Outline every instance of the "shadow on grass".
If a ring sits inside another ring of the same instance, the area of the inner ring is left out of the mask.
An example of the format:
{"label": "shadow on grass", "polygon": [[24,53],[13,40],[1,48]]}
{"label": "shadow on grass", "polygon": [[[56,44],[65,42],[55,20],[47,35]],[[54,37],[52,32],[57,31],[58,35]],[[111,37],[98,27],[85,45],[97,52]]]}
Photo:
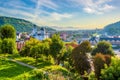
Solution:
{"label": "shadow on grass", "polygon": [[[14,63],[10,61],[9,60],[7,64],[1,65],[1,67],[0,67],[0,77],[2,77],[2,78],[11,78],[11,77],[14,77],[20,75],[31,70],[32,69],[25,67],[18,64]],[[11,64],[14,66],[11,66]],[[8,66],[8,67],[5,67],[5,66]],[[9,64],[8,63],[9,63]]]}
{"label": "shadow on grass", "polygon": [[44,67],[52,65],[52,63],[51,62],[40,59],[39,58],[37,65],[34,58],[33,60],[31,57],[31,59],[29,58],[30,59],[26,58],[24,59],[19,60],[27,64],[34,66],[38,68],[44,68]]}

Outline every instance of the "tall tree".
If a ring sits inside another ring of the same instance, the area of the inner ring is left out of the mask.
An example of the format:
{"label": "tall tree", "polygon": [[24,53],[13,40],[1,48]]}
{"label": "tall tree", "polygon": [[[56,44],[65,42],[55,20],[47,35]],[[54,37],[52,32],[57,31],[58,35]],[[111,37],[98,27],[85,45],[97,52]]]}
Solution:
{"label": "tall tree", "polygon": [[2,46],[2,40],[0,39],[0,53],[2,53],[2,49],[1,48],[2,48],[1,44]]}
{"label": "tall tree", "polygon": [[37,66],[39,55],[40,57],[41,50],[40,52],[41,48],[40,50],[41,46],[40,48],[41,45],[37,44],[37,45],[31,47],[30,49],[30,53],[32,57],[36,59],[36,64]]}
{"label": "tall tree", "polygon": [[84,75],[86,70],[87,73],[88,71],[89,73],[89,71],[91,68],[90,64],[89,59],[86,53],[90,52],[91,50],[91,46],[89,42],[90,41],[85,41],[83,42],[78,46],[74,49],[73,50],[71,55],[72,59],[73,65],[75,68],[79,73],[79,74]]}
{"label": "tall tree", "polygon": [[58,62],[59,55],[62,54],[60,52],[62,49],[64,45],[64,44],[59,35],[58,34],[54,34],[51,39],[52,41],[52,43],[50,45],[51,55],[52,55],[54,59],[56,64],[60,64]]}
{"label": "tall tree", "polygon": [[4,39],[3,39],[1,47],[2,51],[2,53],[7,53],[11,54],[16,53],[17,49],[16,48],[16,44],[14,40],[10,38],[6,38]]}
{"label": "tall tree", "polygon": [[31,37],[29,41],[26,41],[25,45],[20,52],[20,55],[23,56],[32,56],[34,55],[30,53],[30,49],[34,46],[39,44],[41,42],[39,40],[32,38]]}
{"label": "tall tree", "polygon": [[93,61],[94,65],[95,75],[98,80],[100,80],[100,77],[101,73],[100,73],[102,68],[103,70],[104,68],[105,60],[104,55],[100,54],[96,54]]}
{"label": "tall tree", "polygon": [[100,80],[101,72],[102,68],[103,70],[105,66],[103,65],[107,64],[107,66],[109,66],[111,62],[111,56],[109,55],[104,55],[100,53],[99,53],[95,55],[93,59],[94,69],[96,78],[99,80]]}
{"label": "tall tree", "polygon": [[101,43],[100,41],[94,49],[93,48],[92,55],[96,55],[96,53],[100,53],[105,54],[114,55],[114,53],[112,47],[112,46],[109,42],[105,41],[101,41]]}
{"label": "tall tree", "polygon": [[6,24],[7,25],[3,25],[0,29],[0,35],[1,39],[7,38],[11,38],[15,40],[16,38],[16,31],[12,25]]}

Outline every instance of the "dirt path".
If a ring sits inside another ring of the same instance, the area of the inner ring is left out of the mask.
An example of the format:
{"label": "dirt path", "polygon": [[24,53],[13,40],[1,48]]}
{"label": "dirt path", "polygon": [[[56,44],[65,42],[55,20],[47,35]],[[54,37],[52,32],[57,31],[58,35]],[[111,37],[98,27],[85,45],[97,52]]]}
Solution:
{"label": "dirt path", "polygon": [[11,61],[21,65],[24,66],[28,67],[32,69],[38,69],[35,67],[27,64],[13,59],[8,59]]}

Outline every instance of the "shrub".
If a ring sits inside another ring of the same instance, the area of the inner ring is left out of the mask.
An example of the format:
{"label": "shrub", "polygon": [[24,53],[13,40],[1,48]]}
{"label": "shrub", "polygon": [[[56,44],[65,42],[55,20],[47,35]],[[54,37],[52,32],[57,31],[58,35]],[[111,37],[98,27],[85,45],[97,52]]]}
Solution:
{"label": "shrub", "polygon": [[62,59],[60,59],[62,56],[62,52],[60,51],[62,51],[64,47],[64,43],[63,42],[58,34],[54,34],[51,39],[52,41],[52,43],[50,45],[50,52],[55,61],[55,64],[59,65],[60,64],[60,60]]}
{"label": "shrub", "polygon": [[2,49],[1,48],[2,48],[1,44],[2,46],[2,40],[0,39],[0,53],[2,53]]}
{"label": "shrub", "polygon": [[32,74],[35,76],[32,76],[38,79],[43,80],[44,80],[44,75],[43,71],[41,71],[36,69],[32,71]]}
{"label": "shrub", "polygon": [[89,72],[90,68],[91,68],[90,63],[88,60],[88,59],[87,55],[83,54],[78,54],[75,56],[73,56],[72,60],[73,58],[73,63],[76,70],[82,75],[86,74],[84,73],[86,72],[84,71]]}
{"label": "shrub", "polygon": [[15,41],[16,37],[16,31],[12,25],[7,24],[3,25],[0,29],[0,35],[1,39],[10,38],[14,39]]}
{"label": "shrub", "polygon": [[93,71],[89,74],[88,79],[89,80],[97,80],[97,79],[94,72]]}
{"label": "shrub", "polygon": [[94,64],[95,74],[98,80],[100,77],[101,73],[101,69],[104,69],[106,67],[103,65],[107,64],[108,67],[111,63],[111,56],[109,55],[104,55],[100,53],[98,54],[96,54],[93,61]]}
{"label": "shrub", "polygon": [[1,47],[2,51],[2,53],[7,53],[12,54],[17,52],[16,44],[14,40],[10,38],[6,38],[4,39],[3,39]]}
{"label": "shrub", "polygon": [[104,54],[105,62],[107,65],[108,67],[111,63],[111,56],[109,55],[105,55]]}
{"label": "shrub", "polygon": [[101,80],[119,80],[120,78],[120,59],[118,58],[112,58],[111,63],[109,67],[107,65],[104,70],[103,68],[101,71]]}
{"label": "shrub", "polygon": [[96,56],[95,56],[93,61],[94,65],[95,75],[98,80],[99,80],[101,73],[100,75],[101,69],[105,68],[104,67],[105,61],[104,55],[100,54],[96,54]]}
{"label": "shrub", "polygon": [[112,48],[112,46],[109,42],[103,41],[101,41],[101,43],[100,41],[94,49],[93,48],[92,55],[96,55],[96,53],[106,54],[105,55],[107,54],[110,55],[114,55]]}
{"label": "shrub", "polygon": [[25,45],[20,52],[20,55],[23,56],[32,56],[30,53],[30,49],[34,46],[39,44],[41,42],[39,40],[32,38],[31,37],[29,41],[26,41]]}
{"label": "shrub", "polygon": [[89,72],[91,68],[88,56],[85,54],[88,52],[90,52],[91,48],[90,43],[87,41],[82,42],[79,46],[78,46],[74,49],[73,50],[71,55],[72,59],[72,61],[73,65],[78,72],[79,74],[84,75],[86,70],[86,72]]}

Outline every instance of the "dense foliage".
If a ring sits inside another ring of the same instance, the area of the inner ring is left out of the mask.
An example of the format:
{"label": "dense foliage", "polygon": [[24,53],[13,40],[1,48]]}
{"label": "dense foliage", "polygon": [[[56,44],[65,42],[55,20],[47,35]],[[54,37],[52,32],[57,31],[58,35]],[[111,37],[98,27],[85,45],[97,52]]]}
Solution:
{"label": "dense foliage", "polygon": [[14,40],[10,38],[6,38],[2,41],[1,50],[2,48],[2,53],[7,53],[12,54],[17,52],[16,49],[16,44]]}
{"label": "dense foliage", "polygon": [[40,41],[36,39],[32,38],[31,37],[29,41],[26,41],[25,45],[20,52],[20,55],[23,56],[33,56],[34,54],[33,55],[30,53],[30,49],[34,46],[40,43]]}
{"label": "dense foliage", "polygon": [[120,80],[120,59],[118,58],[112,58],[112,61],[110,66],[109,67],[107,66],[106,65],[105,69],[102,69],[101,74],[101,80]]}
{"label": "dense foliage", "polygon": [[2,46],[2,40],[0,39],[0,53],[2,53],[2,49],[1,48],[2,48],[1,44]]}
{"label": "dense foliage", "polygon": [[92,50],[91,45],[89,41],[85,41],[83,42],[79,45],[79,47],[80,53],[84,54],[88,53]]}
{"label": "dense foliage", "polygon": [[89,72],[91,68],[90,64],[89,59],[86,53],[89,52],[90,52],[91,48],[90,43],[87,41],[83,41],[85,42],[82,42],[79,46],[74,49],[73,50],[71,55],[73,64],[75,68],[79,73],[79,74],[84,75],[85,73],[86,72],[84,71]]}
{"label": "dense foliage", "polygon": [[[88,56],[91,51],[91,45],[89,41],[83,41],[80,45],[72,43],[73,44],[70,43],[65,45],[58,34],[54,34],[51,38],[46,39],[42,41],[32,38],[29,40],[25,42],[25,45],[20,52],[20,57],[18,53],[18,57],[13,58],[22,62],[32,65],[38,68],[40,68],[40,71],[31,71],[27,73],[28,75],[24,74],[22,77],[25,79],[39,79],[44,80],[44,79],[48,80],[50,79],[57,80],[56,76],[57,78],[61,80],[63,79],[68,80],[83,80],[80,78],[88,79],[88,75],[90,80],[119,80],[120,78],[120,59],[116,58],[113,58],[111,64],[111,55],[114,55],[112,48],[110,43],[103,41],[99,42],[95,48],[93,50],[91,54],[95,56]],[[14,55],[16,54],[12,54],[17,52],[16,47],[15,39],[16,37],[16,33],[14,28],[10,25],[4,25],[0,30],[0,53],[9,53],[9,55]],[[2,74],[1,75],[4,76],[6,72],[10,70],[11,71],[10,69],[14,70],[14,67],[7,70],[2,69],[0,73],[4,73],[4,75]],[[4,65],[2,58],[0,56],[0,65]],[[16,68],[15,66],[15,69],[19,69],[23,72],[20,67]],[[91,74],[89,74],[91,71],[93,67],[94,69]],[[57,65],[53,65],[54,61]],[[59,69],[57,70],[53,70],[57,68]],[[9,63],[13,64],[9,61],[8,63]],[[17,70],[14,75],[16,74]],[[0,75],[0,78],[1,80],[1,76]],[[14,79],[19,79],[17,78],[16,78]],[[32,78],[31,76],[32,74]],[[55,74],[55,78],[54,76]]]}
{"label": "dense foliage", "polygon": [[94,57],[93,61],[94,67],[95,75],[98,80],[100,80],[101,72],[101,70],[105,68],[105,63],[108,67],[110,65],[111,61],[111,56],[109,55],[104,55],[100,53],[97,53]]}
{"label": "dense foliage", "polygon": [[112,46],[109,42],[105,41],[100,41],[94,49],[93,48],[92,55],[96,55],[96,53],[100,53],[105,54],[114,55],[112,48]]}
{"label": "dense foliage", "polygon": [[54,63],[59,64],[60,64],[60,57],[62,57],[62,54],[65,52],[60,50],[64,50],[63,47],[64,47],[64,43],[63,42],[58,34],[54,34],[51,39],[52,41],[51,45],[50,43],[50,48],[51,54],[56,62]]}
{"label": "dense foliage", "polygon": [[1,39],[8,38],[16,39],[16,31],[13,26],[12,26],[8,24],[4,25],[0,28],[0,35]]}
{"label": "dense foliage", "polygon": [[[5,24],[9,24],[13,25],[15,29],[19,32],[31,32],[34,26],[36,26],[38,30],[42,29],[38,26],[30,22],[23,19],[20,19],[9,17],[0,16],[0,26]],[[55,30],[46,26],[46,30],[49,31],[55,31]],[[44,25],[44,27],[45,27],[45,26]]]}
{"label": "dense foliage", "polygon": [[16,31],[13,26],[9,25],[2,25],[4,26],[0,27],[0,39],[1,37],[0,42],[0,52],[5,53],[11,54],[16,53],[17,53],[16,42]]}

